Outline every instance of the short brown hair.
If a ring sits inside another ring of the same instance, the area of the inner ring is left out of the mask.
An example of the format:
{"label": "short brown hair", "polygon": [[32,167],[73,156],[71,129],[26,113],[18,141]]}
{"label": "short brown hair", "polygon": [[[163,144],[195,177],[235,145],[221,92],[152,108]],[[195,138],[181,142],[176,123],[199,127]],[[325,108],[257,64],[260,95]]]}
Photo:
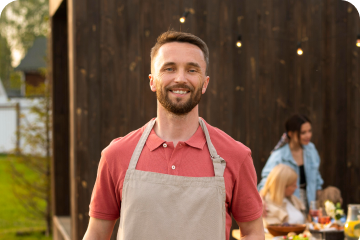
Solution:
{"label": "short brown hair", "polygon": [[170,30],[168,31],[163,33],[157,38],[157,42],[151,50],[151,55],[150,53],[151,61],[151,67],[152,65],[152,61],[153,59],[156,55],[161,46],[167,43],[174,42],[178,42],[189,43],[195,45],[200,48],[203,53],[206,64],[206,69],[205,73],[209,72],[208,71],[209,65],[209,50],[206,44],[203,40],[196,36],[190,33],[180,32]]}

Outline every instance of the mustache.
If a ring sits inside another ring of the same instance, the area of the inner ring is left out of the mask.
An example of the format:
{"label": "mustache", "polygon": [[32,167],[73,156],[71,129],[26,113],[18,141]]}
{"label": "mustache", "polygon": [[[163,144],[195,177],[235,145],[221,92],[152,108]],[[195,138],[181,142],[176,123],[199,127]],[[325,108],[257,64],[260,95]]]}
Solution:
{"label": "mustache", "polygon": [[194,89],[187,85],[183,84],[177,84],[170,86],[166,87],[166,90],[171,90],[176,88],[180,88],[190,90],[188,91],[193,91]]}

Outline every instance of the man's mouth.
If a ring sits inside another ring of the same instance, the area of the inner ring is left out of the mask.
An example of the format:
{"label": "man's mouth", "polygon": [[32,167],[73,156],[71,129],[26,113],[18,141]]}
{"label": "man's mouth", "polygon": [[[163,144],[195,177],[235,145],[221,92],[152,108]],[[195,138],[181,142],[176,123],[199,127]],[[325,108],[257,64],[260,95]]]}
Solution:
{"label": "man's mouth", "polygon": [[189,92],[190,91],[180,90],[169,90],[172,92],[178,94],[183,94],[183,95]]}

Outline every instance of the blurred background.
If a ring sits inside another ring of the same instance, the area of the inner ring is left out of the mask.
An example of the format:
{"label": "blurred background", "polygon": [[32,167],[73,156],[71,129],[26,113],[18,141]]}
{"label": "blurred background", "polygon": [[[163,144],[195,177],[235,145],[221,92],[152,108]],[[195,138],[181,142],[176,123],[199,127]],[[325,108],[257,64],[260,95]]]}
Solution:
{"label": "blurred background", "polygon": [[[285,120],[294,113],[306,114],[312,122],[313,139],[321,158],[320,171],[326,185],[336,186],[341,190],[345,206],[350,203],[360,203],[360,20],[358,10],[348,2],[339,0],[270,0],[266,1],[254,0],[182,0],[176,1],[154,0],[49,0],[18,0],[9,4],[0,15],[0,142],[1,162],[0,189],[8,196],[0,206],[0,236],[24,238],[24,237],[64,239],[82,239],[88,224],[88,207],[101,152],[112,140],[142,126],[156,115],[156,96],[149,90],[148,77],[150,70],[150,50],[161,33],[170,29],[192,33],[203,39],[208,45],[210,52],[209,87],[200,104],[200,116],[212,125],[219,128],[251,148],[258,179],[267,159],[283,132]],[[11,215],[5,211],[12,211],[15,215]]]}

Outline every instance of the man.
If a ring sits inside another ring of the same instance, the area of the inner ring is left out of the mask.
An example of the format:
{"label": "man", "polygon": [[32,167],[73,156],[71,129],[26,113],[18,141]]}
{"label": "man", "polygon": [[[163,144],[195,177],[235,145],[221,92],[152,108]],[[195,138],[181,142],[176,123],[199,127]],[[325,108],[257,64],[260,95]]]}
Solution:
{"label": "man", "polygon": [[118,239],[149,239],[153,240],[170,239],[211,239],[220,240],[229,239],[232,213],[240,228],[242,237],[246,239],[264,239],[262,220],[262,203],[256,187],[257,179],[249,149],[220,130],[209,125],[198,115],[198,104],[202,96],[206,91],[210,79],[207,75],[209,52],[205,43],[193,34],[169,31],[160,35],[151,52],[151,60],[150,89],[157,94],[157,117],[141,128],[113,141],[102,153],[97,178],[90,205],[90,222],[84,239],[109,239],[116,221],[120,216],[120,225],[118,231]]}

